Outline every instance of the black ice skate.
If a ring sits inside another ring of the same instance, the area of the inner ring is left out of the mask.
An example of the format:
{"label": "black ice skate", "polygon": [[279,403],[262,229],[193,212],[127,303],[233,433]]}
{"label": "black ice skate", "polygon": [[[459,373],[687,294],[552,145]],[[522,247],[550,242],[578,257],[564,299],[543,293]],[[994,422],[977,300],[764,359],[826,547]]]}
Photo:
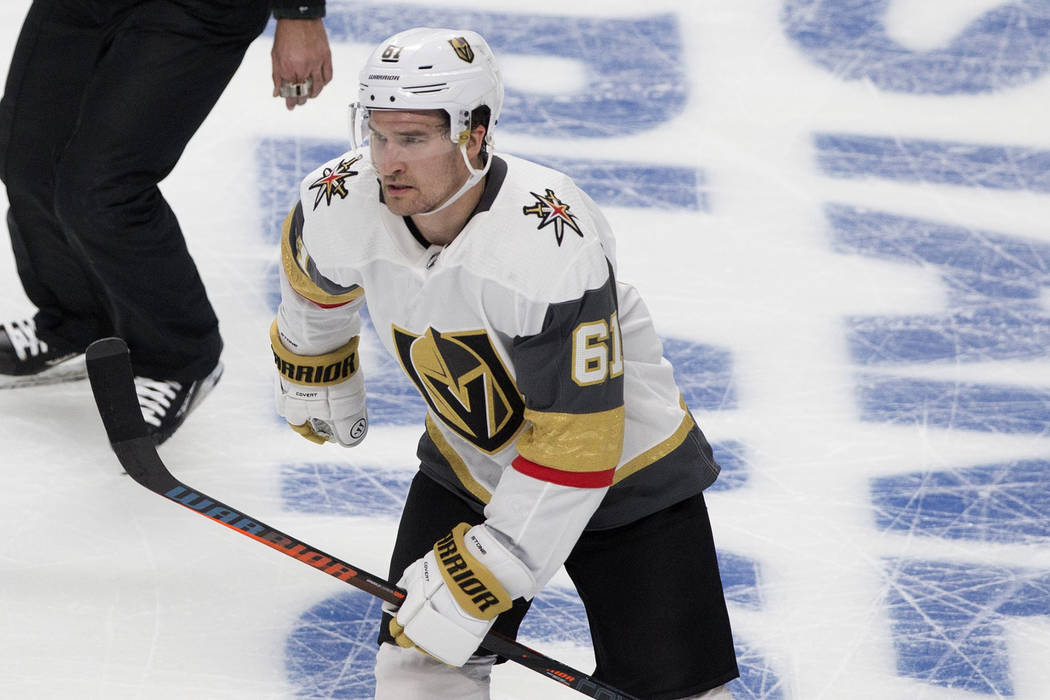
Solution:
{"label": "black ice skate", "polygon": [[210,392],[220,379],[223,369],[222,363],[218,363],[208,376],[186,385],[174,380],[160,380],[143,377],[135,377],[135,388],[143,418],[154,443],[159,445],[168,439],[184,421],[188,415]]}
{"label": "black ice skate", "polygon": [[39,335],[32,319],[0,323],[0,388],[14,388],[79,380],[87,377],[82,350],[66,346],[60,340],[51,338],[45,339]]}

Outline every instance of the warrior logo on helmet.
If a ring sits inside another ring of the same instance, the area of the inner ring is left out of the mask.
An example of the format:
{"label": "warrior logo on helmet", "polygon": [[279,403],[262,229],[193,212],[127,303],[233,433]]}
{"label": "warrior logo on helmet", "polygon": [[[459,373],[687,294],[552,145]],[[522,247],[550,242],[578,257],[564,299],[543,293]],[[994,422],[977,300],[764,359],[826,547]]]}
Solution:
{"label": "warrior logo on helmet", "polygon": [[464,37],[457,37],[449,40],[449,43],[452,47],[459,58],[468,63],[472,63],[474,59],[474,52],[470,45]]}

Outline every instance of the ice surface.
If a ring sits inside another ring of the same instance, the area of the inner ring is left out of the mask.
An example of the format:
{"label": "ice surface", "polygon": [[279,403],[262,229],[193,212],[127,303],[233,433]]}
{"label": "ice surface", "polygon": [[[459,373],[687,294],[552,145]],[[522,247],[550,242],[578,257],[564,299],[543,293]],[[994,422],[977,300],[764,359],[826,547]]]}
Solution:
{"label": "ice surface", "polygon": [[[740,0],[736,2],[489,2],[481,12],[462,2],[330,2],[327,19],[337,75],[320,99],[290,114],[269,94],[269,36],[260,39],[163,188],[179,216],[223,325],[227,373],[216,391],[161,453],[178,476],[194,487],[374,573],[384,574],[401,504],[413,472],[423,403],[367,327],[362,348],[373,426],[364,445],[351,451],[309,445],[284,428],[272,409],[267,331],[276,303],[277,234],[302,175],[346,148],[345,106],[356,87],[356,68],[372,44],[409,23],[480,29],[507,63],[507,107],[497,135],[497,147],[570,172],[602,205],[617,232],[620,276],[640,288],[656,318],[685,397],[713,444],[724,473],[707,494],[742,669],[733,697],[770,700],[1050,698],[1050,149],[1050,0]],[[0,393],[3,484],[0,496],[0,698],[368,698],[379,606],[370,597],[165,502],[122,476],[107,445],[85,383]],[[561,573],[538,598],[522,629],[522,641],[585,671],[593,667],[584,611]],[[549,680],[508,663],[496,671],[494,698],[574,698]],[[3,254],[4,318],[28,313],[10,255]],[[0,43],[10,54],[28,1],[0,6]]]}

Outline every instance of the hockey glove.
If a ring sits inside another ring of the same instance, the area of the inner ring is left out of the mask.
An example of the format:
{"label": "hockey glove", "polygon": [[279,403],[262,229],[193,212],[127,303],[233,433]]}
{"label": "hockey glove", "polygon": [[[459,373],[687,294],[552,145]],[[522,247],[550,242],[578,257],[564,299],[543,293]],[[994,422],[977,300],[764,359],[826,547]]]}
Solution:
{"label": "hockey glove", "polygon": [[318,444],[331,440],[345,447],[350,447],[362,442],[367,432],[368,425],[363,376],[358,370],[357,354],[358,336],[344,346],[325,355],[305,356],[290,352],[279,339],[276,320],[271,327],[271,344],[278,373],[275,382],[275,402],[277,412],[288,421],[293,430],[309,440]]}
{"label": "hockey glove", "polygon": [[514,598],[531,593],[536,582],[529,568],[500,542],[485,525],[470,526],[462,522],[434,545],[433,549],[410,566],[397,584],[406,589],[406,598],[398,610],[386,604],[383,608],[396,617],[390,623],[390,633],[401,647],[416,646],[444,663],[458,667],[463,665],[476,651],[500,612],[510,609]]}

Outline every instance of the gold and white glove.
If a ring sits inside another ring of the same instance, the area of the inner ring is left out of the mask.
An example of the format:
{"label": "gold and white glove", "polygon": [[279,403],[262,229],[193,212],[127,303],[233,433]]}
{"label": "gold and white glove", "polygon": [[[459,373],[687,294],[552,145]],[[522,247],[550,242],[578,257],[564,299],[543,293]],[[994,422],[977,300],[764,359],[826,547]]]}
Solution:
{"label": "gold and white glove", "polygon": [[307,439],[318,444],[331,440],[345,447],[351,447],[361,442],[367,433],[368,423],[363,376],[359,370],[357,353],[358,337],[354,337],[342,347],[322,355],[299,355],[287,349],[280,339],[276,320],[270,330],[271,342],[277,373],[275,380],[275,406],[278,413],[288,421],[292,429]]}
{"label": "gold and white glove", "polygon": [[444,663],[458,667],[463,665],[475,652],[500,613],[511,608],[514,598],[531,595],[536,582],[530,569],[505,547],[484,524],[472,527],[461,522],[434,545],[433,549],[409,567],[397,584],[406,590],[406,598],[398,609],[386,604],[383,608],[396,617],[390,622],[390,632],[401,647],[416,646]]}

